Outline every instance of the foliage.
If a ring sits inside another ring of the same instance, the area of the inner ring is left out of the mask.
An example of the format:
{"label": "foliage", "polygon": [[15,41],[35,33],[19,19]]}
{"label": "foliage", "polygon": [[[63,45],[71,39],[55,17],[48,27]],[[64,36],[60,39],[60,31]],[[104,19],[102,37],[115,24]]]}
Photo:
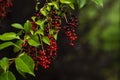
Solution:
{"label": "foliage", "polygon": [[[30,20],[28,20],[22,25],[18,23],[13,23],[11,26],[14,28],[18,29],[20,31],[17,33],[13,32],[9,32],[1,34],[0,36],[0,40],[5,41],[5,42],[0,44],[0,50],[1,50],[7,47],[11,46],[15,47],[13,49],[13,51],[19,55],[14,58],[8,59],[9,58],[4,58],[0,60],[0,69],[4,71],[0,72],[0,80],[16,80],[14,74],[9,70],[9,66],[13,63],[15,62],[15,66],[17,70],[21,75],[25,76],[26,73],[35,76],[34,71],[35,70],[37,70],[39,65],[46,69],[47,68],[49,68],[49,66],[54,57],[56,57],[57,45],[56,41],[57,39],[58,34],[61,29],[62,20],[63,18],[66,23],[64,28],[66,32],[66,35],[70,41],[70,45],[74,47],[74,43],[73,43],[76,39],[77,37],[75,32],[76,30],[76,26],[78,26],[78,20],[74,17],[76,16],[70,15],[72,14],[71,10],[75,10],[76,9],[75,5],[77,4],[79,9],[80,9],[89,1],[87,0],[56,0],[48,2],[47,0],[46,3],[43,7],[39,9],[38,6],[40,3],[38,0],[36,3],[36,12],[34,16],[32,16]],[[102,0],[90,0],[92,1],[98,5],[101,6],[103,6],[103,4]],[[71,13],[66,16],[66,15],[69,10],[70,12]],[[69,17],[70,17],[70,19],[66,18]],[[66,26],[67,25],[69,25],[69,27]]]}

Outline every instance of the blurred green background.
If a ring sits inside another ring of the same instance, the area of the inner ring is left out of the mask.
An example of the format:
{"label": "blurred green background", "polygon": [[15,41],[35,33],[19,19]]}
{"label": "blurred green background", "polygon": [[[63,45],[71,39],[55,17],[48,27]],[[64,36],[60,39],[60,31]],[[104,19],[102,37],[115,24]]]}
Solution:
{"label": "blurred green background", "polygon": [[[78,29],[78,37],[79,37],[75,47],[73,53],[70,51],[67,53],[70,53],[71,52],[71,55],[69,54],[65,56],[66,63],[65,64],[65,65],[69,63],[71,64],[69,65],[73,71],[74,73],[75,69],[74,71],[75,68],[71,67],[73,65],[75,66],[79,66],[80,70],[77,67],[76,74],[77,76],[77,70],[79,74],[80,73],[79,78],[73,78],[73,80],[119,80],[120,78],[120,72],[119,74],[120,68],[120,55],[119,51],[120,47],[120,0],[103,0],[104,2],[104,6],[103,8],[95,5],[91,2],[89,3],[83,8],[79,11],[79,15],[80,25]],[[70,75],[68,76],[73,76],[71,75]],[[85,72],[84,70],[85,68]],[[66,80],[68,80],[67,78]],[[71,78],[70,80],[72,80]],[[76,51],[78,52],[75,52]],[[71,72],[72,74],[72,71]]]}
{"label": "blurred green background", "polygon": [[119,17],[120,12],[119,14],[120,4],[119,6],[120,1],[118,0],[112,1],[114,0],[104,0],[104,6],[103,8],[96,6],[92,4],[87,5],[85,8],[80,11],[80,15],[79,17],[80,21],[80,25],[79,29],[81,29],[78,31],[86,31],[84,30],[88,28],[87,33],[84,33],[87,35],[84,35],[83,40],[85,40],[90,44],[94,51],[100,49],[104,51],[115,51],[119,50],[119,42],[120,38],[119,36],[120,32],[119,29],[120,25],[119,24],[120,20],[119,22],[120,16]]}

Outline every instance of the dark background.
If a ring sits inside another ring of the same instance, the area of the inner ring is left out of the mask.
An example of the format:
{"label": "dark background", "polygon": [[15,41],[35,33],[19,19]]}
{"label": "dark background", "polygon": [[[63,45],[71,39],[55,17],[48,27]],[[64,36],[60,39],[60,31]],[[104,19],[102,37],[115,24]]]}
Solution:
{"label": "dark background", "polygon": [[[12,72],[16,75],[17,80],[119,80],[120,70],[120,55],[119,51],[120,47],[119,44],[120,39],[119,34],[120,36],[119,25],[120,20],[119,17],[119,8],[120,10],[119,0],[104,0],[104,7],[102,8],[90,2],[87,4],[80,10],[76,10],[77,16],[79,20],[79,24],[80,24],[77,30],[78,38],[76,42],[75,43],[75,47],[71,47],[69,46],[65,36],[64,37],[64,32],[60,32],[57,43],[59,48],[58,52],[58,56],[55,62],[53,62],[50,68],[45,70],[43,69],[38,70],[40,71],[35,72],[36,74],[36,78],[33,77],[28,75],[26,79],[22,78],[17,72],[13,64],[11,67]],[[13,6],[12,8],[4,19],[0,24],[0,33],[3,33],[7,31],[17,31],[9,26],[12,24],[17,22],[22,24],[34,14],[34,12],[35,0],[13,0]],[[5,56],[9,57],[13,57],[14,53],[12,51],[12,47],[10,47],[2,51],[0,51],[0,58],[4,57]],[[40,0],[41,4],[41,6],[43,5],[45,1],[44,0]]]}

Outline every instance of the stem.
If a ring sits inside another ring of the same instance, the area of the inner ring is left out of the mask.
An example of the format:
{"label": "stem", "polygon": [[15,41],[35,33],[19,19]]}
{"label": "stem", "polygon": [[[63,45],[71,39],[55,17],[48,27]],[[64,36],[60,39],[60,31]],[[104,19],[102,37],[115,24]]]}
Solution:
{"label": "stem", "polygon": [[41,46],[43,51],[44,51],[44,48],[41,35],[39,35],[40,39]]}
{"label": "stem", "polygon": [[15,58],[10,58],[12,59],[8,59],[11,61],[17,59]]}
{"label": "stem", "polygon": [[68,21],[65,13],[64,12],[64,17],[67,24],[68,22]]}
{"label": "stem", "polygon": [[38,64],[37,53],[37,49],[35,49],[36,53],[35,51],[35,56],[36,60],[35,61],[35,68],[38,68]]}
{"label": "stem", "polygon": [[14,62],[19,55],[23,52],[23,49],[21,49],[17,56],[14,58],[10,59],[11,63],[10,61],[9,66],[13,63],[14,63]]}
{"label": "stem", "polygon": [[17,45],[15,44],[13,45],[19,49],[22,49]]}
{"label": "stem", "polygon": [[24,40],[20,39],[18,39],[22,42],[24,42]]}
{"label": "stem", "polygon": [[50,25],[52,24],[48,23],[49,33],[50,35],[50,29],[51,29]]}

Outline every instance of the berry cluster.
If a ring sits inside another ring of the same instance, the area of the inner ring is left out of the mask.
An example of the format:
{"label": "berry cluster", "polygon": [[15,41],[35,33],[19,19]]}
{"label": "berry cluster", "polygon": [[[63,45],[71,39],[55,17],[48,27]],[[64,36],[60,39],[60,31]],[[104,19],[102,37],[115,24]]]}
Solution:
{"label": "berry cluster", "polygon": [[78,21],[76,17],[75,16],[71,16],[70,19],[69,18],[66,26],[64,26],[64,30],[67,31],[65,33],[69,40],[70,40],[70,44],[68,45],[73,46],[74,46],[74,42],[77,38],[76,32],[76,28],[78,25]]}
{"label": "berry cluster", "polygon": [[[31,56],[35,63],[35,68],[37,71],[38,67],[39,66],[40,66],[46,69],[47,67],[48,69],[50,65],[53,60],[57,55],[57,49],[58,49],[56,41],[57,39],[57,37],[56,37],[59,31],[63,29],[61,29],[61,23],[62,25],[61,21],[63,17],[61,17],[62,13],[65,13],[63,12],[59,13],[59,11],[58,10],[53,7],[55,6],[51,6],[51,9],[48,11],[47,16],[43,15],[41,11],[36,11],[34,16],[34,20],[32,17],[30,20],[32,26],[31,30],[32,28],[33,33],[35,33],[35,32],[41,29],[42,35],[41,33],[36,35],[39,37],[39,41],[41,45],[38,47],[34,47],[29,45],[26,39],[22,45],[22,46],[25,52],[30,56]],[[78,21],[76,17],[75,16],[71,16],[71,18],[67,20],[66,24],[68,25],[64,26],[65,33],[68,38],[70,41],[70,45],[73,46],[74,46],[74,42],[77,38],[76,33],[76,28],[78,25]],[[43,37],[47,37],[49,40],[49,44],[46,44],[42,39]],[[39,25],[40,24],[42,23],[39,23],[38,25],[37,21],[43,21],[42,25],[44,25],[44,27],[42,29],[40,28],[43,26]],[[30,35],[32,35],[31,33]]]}
{"label": "berry cluster", "polygon": [[12,0],[0,0],[0,19],[5,17],[7,12],[7,9],[12,6]]}
{"label": "berry cluster", "polygon": [[53,37],[51,37],[53,36],[49,37],[50,41],[50,44],[51,45],[47,46],[46,50],[49,54],[50,56],[54,57],[58,56],[56,55],[57,51],[57,44]]}
{"label": "berry cluster", "polygon": [[[40,41],[41,45],[37,48],[29,45],[27,41],[28,40],[24,41],[24,43],[22,45],[22,47],[27,54],[31,56],[35,63],[35,68],[37,71],[38,67],[39,66],[40,66],[46,69],[47,67],[48,69],[51,62],[57,55],[56,52],[57,54],[57,47],[56,38],[54,36],[58,34],[58,33],[61,28],[61,20],[59,15],[58,15],[56,10],[52,9],[51,10],[49,13],[49,17],[47,17],[46,21],[44,23],[45,26],[43,32],[44,35],[40,35],[39,38],[40,36],[42,37],[47,36],[49,40],[50,44],[48,45],[49,44],[44,44],[44,43],[41,39]],[[31,25],[32,25],[32,29],[34,32],[38,30],[40,28],[39,25],[36,24],[36,21],[41,19],[45,19],[46,17],[41,14],[40,12],[36,12],[35,15],[36,19],[35,17],[35,20],[30,19]]]}
{"label": "berry cluster", "polygon": [[37,24],[31,19],[30,21],[32,25],[32,30],[35,31],[37,30]]}
{"label": "berry cluster", "polygon": [[45,35],[48,36],[48,37],[50,41],[50,46],[49,44],[46,48],[47,54],[48,52],[51,57],[52,59],[52,57],[56,57],[57,55],[56,56],[57,50],[57,45],[56,40],[54,36],[57,34],[58,34],[58,33],[61,29],[61,19],[59,15],[58,15],[56,10],[52,9],[51,10],[49,13],[50,13],[48,18],[47,19],[47,26],[45,28]]}
{"label": "berry cluster", "polygon": [[51,62],[51,56],[48,56],[50,55],[46,53],[46,50],[41,50],[40,48],[36,48],[32,46],[27,46],[26,50],[24,51],[30,56],[31,56],[35,63],[35,70],[38,70],[38,66],[40,66],[46,69],[47,67],[48,69]]}
{"label": "berry cluster", "polygon": [[[57,11],[52,9],[53,10],[51,10],[49,15],[50,15],[47,19],[47,23],[46,21],[47,25],[45,28],[45,33],[47,36],[52,34],[52,36],[59,32],[59,31],[61,28],[60,24],[61,26],[61,21],[60,17],[57,13]],[[52,33],[49,31],[54,30]]]}
{"label": "berry cluster", "polygon": [[57,51],[56,47],[57,47],[55,42],[51,41],[50,44],[50,46],[47,46],[46,50],[42,50],[41,47],[35,48],[37,47],[30,46],[26,40],[22,45],[23,50],[27,55],[31,56],[35,63],[35,70],[38,70],[38,66],[40,66],[46,69],[47,68],[49,68],[49,66],[54,56],[55,58],[56,55],[56,49]]}

